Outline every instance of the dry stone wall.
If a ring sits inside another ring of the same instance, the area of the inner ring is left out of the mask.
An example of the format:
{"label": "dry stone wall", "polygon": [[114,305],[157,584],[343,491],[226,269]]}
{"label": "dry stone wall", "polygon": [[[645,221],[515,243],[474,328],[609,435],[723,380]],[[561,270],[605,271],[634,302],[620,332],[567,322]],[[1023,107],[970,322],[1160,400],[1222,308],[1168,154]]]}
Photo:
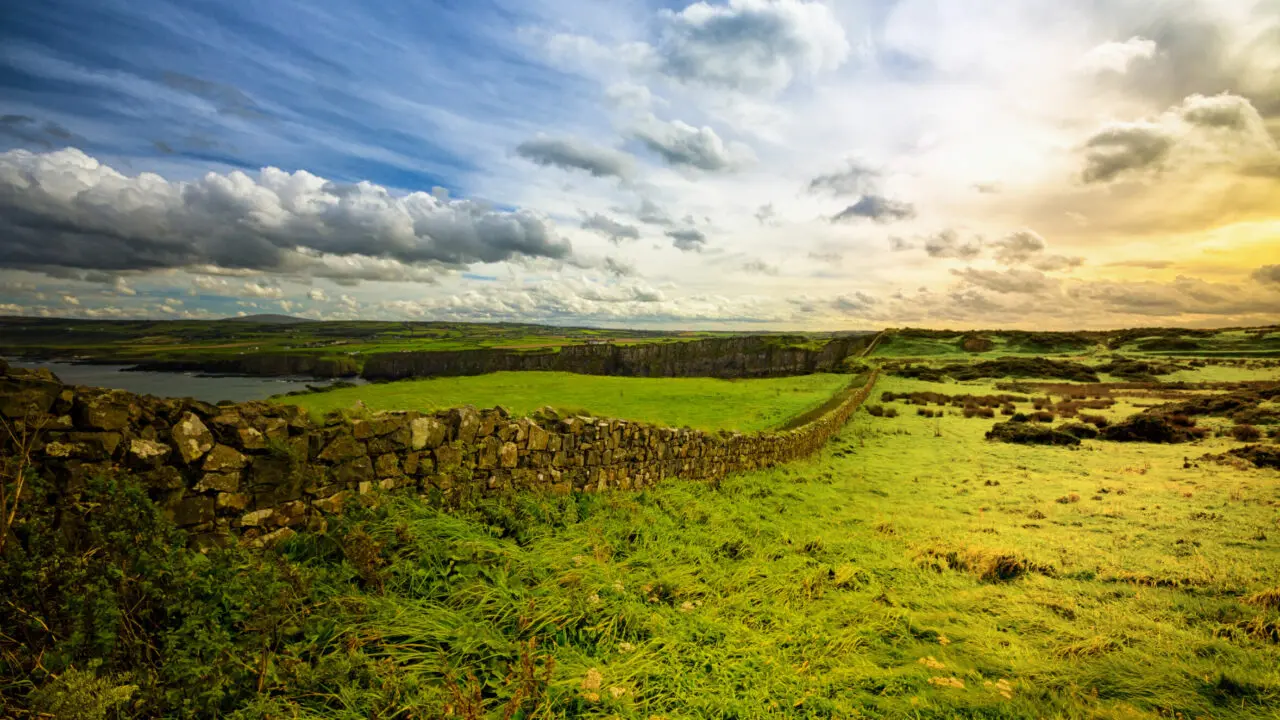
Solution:
{"label": "dry stone wall", "polygon": [[[843,401],[802,427],[775,433],[713,433],[586,416],[560,417],[548,408],[532,417],[513,418],[502,407],[486,410],[465,407],[432,413],[384,413],[352,420],[335,414],[318,423],[297,408],[260,402],[213,405],[189,399],[167,399],[96,388],[66,386],[46,370],[0,369],[0,413],[20,436],[30,436],[29,455],[36,470],[52,479],[61,497],[76,493],[91,476],[123,471],[134,473],[164,510],[199,543],[222,543],[238,537],[248,544],[268,544],[306,527],[319,527],[355,496],[377,490],[419,493],[445,505],[481,494],[530,489],[591,492],[649,487],[666,478],[717,479],[731,473],[768,467],[812,454],[834,435],[872,390],[874,373],[863,386],[846,390]],[[7,437],[2,450],[12,456],[21,450]]]}

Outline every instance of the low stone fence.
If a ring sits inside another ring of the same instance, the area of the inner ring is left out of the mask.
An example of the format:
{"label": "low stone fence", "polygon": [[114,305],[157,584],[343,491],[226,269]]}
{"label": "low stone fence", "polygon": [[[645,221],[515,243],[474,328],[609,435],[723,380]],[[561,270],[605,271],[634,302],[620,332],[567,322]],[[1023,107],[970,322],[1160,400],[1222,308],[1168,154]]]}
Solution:
{"label": "low stone fence", "polygon": [[710,479],[787,462],[814,453],[843,425],[872,390],[875,374],[861,387],[845,390],[845,399],[823,415],[795,429],[773,433],[714,433],[585,416],[561,417],[548,409],[527,418],[512,418],[502,407],[481,411],[470,406],[432,413],[400,412],[350,419],[335,413],[318,423],[294,406],[255,402],[215,405],[188,399],[167,399],[96,388],[66,386],[46,370],[0,369],[0,415],[27,447],[19,447],[3,432],[0,447],[8,455],[28,454],[35,470],[53,479],[62,494],[74,494],[89,476],[124,470],[135,474],[169,515],[200,543],[219,543],[237,536],[249,544],[270,543],[293,534],[297,528],[323,526],[325,515],[340,513],[349,497],[377,489],[418,493],[446,505],[474,495],[524,489],[591,492],[649,487],[668,477]]}

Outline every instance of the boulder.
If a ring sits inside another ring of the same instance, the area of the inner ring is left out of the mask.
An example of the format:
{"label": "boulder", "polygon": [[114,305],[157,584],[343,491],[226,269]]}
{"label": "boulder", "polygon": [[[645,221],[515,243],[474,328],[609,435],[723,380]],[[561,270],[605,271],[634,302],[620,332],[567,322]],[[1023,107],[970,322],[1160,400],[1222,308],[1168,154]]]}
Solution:
{"label": "boulder", "polygon": [[111,392],[80,397],[74,408],[75,419],[78,426],[85,429],[104,430],[121,430],[129,425],[131,414],[129,395],[121,392]]}
{"label": "boulder", "polygon": [[260,431],[252,427],[242,427],[237,429],[237,434],[241,447],[247,450],[262,450],[267,448],[267,440],[265,435]]}
{"label": "boulder", "polygon": [[0,376],[0,416],[7,418],[20,418],[48,414],[62,392],[62,385],[52,373],[19,369],[10,369],[4,376]]}
{"label": "boulder", "polygon": [[319,460],[326,462],[337,463],[344,462],[358,457],[365,456],[367,452],[364,444],[360,442],[350,434],[342,433],[333,439],[318,456]]}
{"label": "boulder", "polygon": [[464,406],[450,411],[450,418],[457,429],[456,436],[459,441],[468,444],[475,441],[480,424],[479,414],[474,406]]}
{"label": "boulder", "polygon": [[237,472],[209,472],[203,475],[194,488],[198,492],[212,491],[225,492],[234,492],[240,489],[241,474]]}
{"label": "boulder", "polygon": [[197,415],[188,410],[170,431],[172,439],[184,463],[190,464],[201,458],[214,447],[214,440],[212,434]]}
{"label": "boulder", "polygon": [[205,458],[202,468],[205,472],[216,473],[237,472],[245,467],[248,462],[246,456],[230,446],[218,444],[214,447]]}
{"label": "boulder", "polygon": [[130,440],[126,454],[130,465],[137,467],[155,467],[164,463],[173,450],[169,445],[152,440],[136,438]]}
{"label": "boulder", "polygon": [[413,419],[410,424],[410,446],[413,450],[432,449],[440,446],[444,441],[446,428],[445,423],[434,417],[419,417]]}
{"label": "boulder", "polygon": [[548,447],[549,433],[536,424],[531,424],[528,429],[528,446],[530,450],[546,450]]}
{"label": "boulder", "polygon": [[222,492],[216,495],[215,502],[216,511],[241,511],[248,507],[251,499],[248,495],[232,492]]}
{"label": "boulder", "polygon": [[384,478],[393,477],[401,475],[400,462],[398,456],[393,453],[388,453],[378,456],[376,463],[376,474],[378,478]]}
{"label": "boulder", "polygon": [[504,468],[515,468],[518,462],[519,452],[517,445],[511,442],[506,442],[501,447],[499,454],[500,465]]}
{"label": "boulder", "polygon": [[180,527],[187,527],[212,522],[215,518],[215,498],[199,495],[188,495],[178,502],[173,511],[173,522]]}

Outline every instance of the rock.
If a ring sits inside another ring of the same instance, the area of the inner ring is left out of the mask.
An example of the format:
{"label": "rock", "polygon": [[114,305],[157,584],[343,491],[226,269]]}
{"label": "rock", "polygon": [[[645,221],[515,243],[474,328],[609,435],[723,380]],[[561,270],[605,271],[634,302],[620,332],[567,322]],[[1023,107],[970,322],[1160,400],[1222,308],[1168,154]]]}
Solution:
{"label": "rock", "polygon": [[214,472],[206,473],[195,486],[194,490],[201,492],[209,491],[232,492],[239,490],[241,477],[239,471],[233,472]]}
{"label": "rock", "polygon": [[499,454],[500,463],[503,468],[513,468],[517,466],[518,460],[518,448],[516,444],[511,442],[507,442],[502,445]]}
{"label": "rock", "polygon": [[274,510],[270,508],[266,508],[257,510],[244,514],[240,519],[240,523],[241,527],[256,527],[263,524],[275,514]]}
{"label": "rock", "polygon": [[491,469],[497,467],[499,450],[501,446],[501,442],[495,437],[487,437],[482,439],[479,448],[477,460],[477,466],[482,469]]}
{"label": "rock", "polygon": [[361,482],[373,480],[374,476],[374,470],[371,460],[366,456],[362,456],[337,466],[333,470],[333,476],[335,481],[344,486],[349,487]]}
{"label": "rock", "polygon": [[184,463],[190,464],[201,458],[214,447],[214,440],[212,434],[200,419],[189,410],[171,430],[171,436]]}
{"label": "rock", "polygon": [[115,432],[73,432],[66,435],[69,441],[87,446],[91,454],[87,459],[105,460],[114,456],[123,439],[122,434]]}
{"label": "rock", "polygon": [[181,472],[176,467],[165,465],[143,473],[139,476],[147,488],[154,490],[177,490],[185,487],[185,480]]}
{"label": "rock", "polygon": [[331,514],[341,514],[343,509],[344,503],[348,493],[343,490],[325,498],[319,498],[313,501],[313,506],[320,511]]}
{"label": "rock", "polygon": [[83,397],[75,406],[75,418],[78,426],[86,429],[107,430],[121,430],[128,426],[131,414],[130,403],[127,395],[119,392],[113,392]]}
{"label": "rock", "polygon": [[452,420],[457,429],[457,439],[464,444],[469,444],[475,441],[480,424],[480,420],[477,410],[472,405],[450,410]]}
{"label": "rock", "polygon": [[446,472],[460,467],[462,454],[459,449],[450,445],[444,445],[435,449],[434,454],[436,461],[437,467],[440,472]]}
{"label": "rock", "polygon": [[549,433],[536,424],[531,424],[528,429],[528,446],[530,450],[546,450],[548,447]]}
{"label": "rock", "polygon": [[297,532],[286,526],[272,532],[253,539],[248,542],[249,547],[257,548],[268,547],[272,547],[296,536]]}
{"label": "rock", "polygon": [[359,457],[366,456],[366,447],[351,435],[343,433],[333,439],[318,456],[319,460],[327,462],[338,463],[350,460]]}
{"label": "rock", "polygon": [[43,452],[47,457],[68,459],[71,458],[78,458],[82,459],[90,457],[92,453],[91,449],[85,444],[63,441],[54,441],[46,444],[43,449]]}
{"label": "rock", "polygon": [[243,427],[236,430],[241,447],[247,450],[261,450],[267,448],[267,438],[262,432],[252,427]]}
{"label": "rock", "polygon": [[282,442],[288,438],[288,422],[280,418],[267,418],[264,423],[263,432],[269,441],[278,442]]}
{"label": "rock", "polygon": [[420,463],[421,454],[417,452],[410,452],[405,455],[402,471],[407,475],[412,476],[416,474]]}
{"label": "rock", "polygon": [[175,506],[173,520],[176,525],[183,527],[197,525],[214,521],[215,515],[215,498],[198,495],[187,495]]}
{"label": "rock", "polygon": [[225,510],[238,511],[244,510],[248,505],[251,498],[247,495],[231,492],[221,492],[216,497],[215,508],[221,512]]}
{"label": "rock", "polygon": [[220,444],[215,446],[205,459],[202,468],[205,472],[214,473],[222,473],[241,470],[247,465],[248,459],[240,452],[229,446]]}
{"label": "rock", "polygon": [[511,413],[509,409],[502,405],[498,405],[493,408],[494,413],[503,419],[508,419],[511,417]]}
{"label": "rock", "polygon": [[10,369],[4,376],[0,376],[0,416],[8,418],[21,418],[48,414],[62,391],[62,385],[53,374],[46,371],[42,373],[27,371],[20,369]]}
{"label": "rock", "polygon": [[152,440],[142,439],[133,439],[129,442],[127,457],[131,465],[138,467],[155,467],[164,463],[173,450],[169,445]]}
{"label": "rock", "polygon": [[444,441],[446,428],[445,424],[435,417],[420,417],[412,420],[410,424],[410,446],[413,450],[432,449],[440,446]]}
{"label": "rock", "polygon": [[398,456],[393,453],[387,453],[377,457],[376,468],[376,477],[383,478],[393,477],[401,475],[400,464]]}

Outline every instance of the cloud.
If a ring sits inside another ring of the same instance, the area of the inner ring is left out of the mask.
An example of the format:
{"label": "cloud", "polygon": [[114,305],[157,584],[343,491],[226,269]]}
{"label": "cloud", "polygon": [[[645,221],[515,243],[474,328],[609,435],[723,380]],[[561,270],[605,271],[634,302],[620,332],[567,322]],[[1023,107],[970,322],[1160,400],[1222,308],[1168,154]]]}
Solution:
{"label": "cloud", "polygon": [[1082,179],[1087,183],[1107,182],[1126,174],[1172,166],[1187,169],[1226,162],[1247,174],[1280,161],[1280,148],[1268,129],[1266,121],[1247,98],[1223,92],[1212,96],[1196,94],[1188,96],[1153,119],[1107,125],[1088,138],[1084,145],[1086,164]]}
{"label": "cloud", "polygon": [[776,216],[776,211],[773,204],[769,204],[761,205],[754,214],[754,216],[760,225],[766,225],[771,224]]}
{"label": "cloud", "polygon": [[621,179],[629,177],[632,171],[632,161],[629,155],[613,149],[597,146],[572,137],[560,138],[540,136],[517,145],[515,151],[517,155],[537,164],[571,170],[583,170],[596,177],[615,177]]}
{"label": "cloud", "polygon": [[[253,176],[237,171],[223,175],[211,172],[193,181],[170,181],[149,172],[130,178],[74,148],[45,154],[16,150],[0,154],[0,266],[50,272],[84,269],[111,272],[213,266],[230,270],[312,273],[322,276],[341,275],[331,259],[366,258],[393,268],[423,270],[524,257],[568,258],[572,248],[542,216],[526,210],[503,211],[469,200],[451,200],[420,192],[398,195],[372,183],[338,184],[303,171],[291,173],[268,167]],[[353,277],[361,277],[362,263],[355,263]]]}
{"label": "cloud", "polygon": [[1079,67],[1086,72],[1103,72],[1126,73],[1132,64],[1139,60],[1150,59],[1155,56],[1157,49],[1157,42],[1138,36],[1134,36],[1123,42],[1107,42],[1090,49],[1080,60]]}
{"label": "cloud", "polygon": [[1274,285],[1280,286],[1280,265],[1267,265],[1258,268],[1252,272],[1251,277],[1256,281],[1263,284]]}
{"label": "cloud", "polygon": [[632,132],[634,136],[670,165],[695,168],[708,171],[722,171],[735,169],[754,161],[754,156],[748,148],[739,144],[727,145],[710,126],[697,128],[678,120],[666,122],[651,116]]}
{"label": "cloud", "polygon": [[0,115],[0,136],[6,136],[28,144],[36,145],[43,148],[50,149],[59,144],[65,144],[76,137],[71,131],[59,124],[51,121],[41,123],[35,118],[26,115],[14,114]]}
{"label": "cloud", "polygon": [[890,250],[893,252],[901,252],[911,250],[915,248],[916,244],[898,236],[891,236],[889,239]]}
{"label": "cloud", "polygon": [[834,265],[843,262],[843,254],[835,251],[812,251],[808,254],[808,258],[820,263]]}
{"label": "cloud", "polygon": [[1033,231],[1025,229],[1011,233],[991,243],[991,246],[996,250],[994,256],[997,261],[1008,265],[1024,263],[1045,250],[1047,244],[1043,237]]}
{"label": "cloud", "polygon": [[859,315],[867,312],[879,302],[873,297],[861,291],[855,291],[854,293],[838,295],[831,303],[831,307],[839,313],[847,315]]}
{"label": "cloud", "polygon": [[706,235],[697,229],[689,228],[688,229],[670,230],[664,234],[673,239],[673,246],[683,251],[690,251],[701,252],[706,243]]}
{"label": "cloud", "polygon": [[1018,293],[1023,294],[1036,294],[1056,287],[1056,282],[1041,272],[1019,269],[1012,269],[1001,271],[965,268],[961,270],[952,269],[951,273],[973,285],[1002,294]]}
{"label": "cloud", "polygon": [[741,268],[745,273],[773,276],[778,276],[780,272],[779,266],[768,264],[762,260],[756,259],[744,263]]}
{"label": "cloud", "polygon": [[[633,213],[637,220],[647,224],[663,226],[669,226],[674,224],[674,221],[667,211],[649,198],[642,198],[640,207],[636,210]],[[616,211],[627,212],[632,212],[625,210],[615,208]]]}
{"label": "cloud", "polygon": [[1091,183],[1110,181],[1127,172],[1136,171],[1156,166],[1167,157],[1174,146],[1175,139],[1158,125],[1143,122],[1131,123],[1117,123],[1104,128],[1086,140],[1086,167],[1083,174],[1084,182]]}
{"label": "cloud", "polygon": [[604,261],[603,266],[606,271],[611,274],[619,277],[632,276],[638,274],[635,266],[617,258],[607,257]]}
{"label": "cloud", "polygon": [[850,47],[843,30],[830,8],[821,3],[798,0],[729,0],[723,5],[696,2],[679,11],[663,10],[659,12],[660,38],[657,50],[661,71],[679,80],[740,91],[774,93],[786,88],[796,77],[810,77],[839,67],[849,55]]}
{"label": "cloud", "polygon": [[865,195],[875,193],[878,189],[882,175],[880,171],[856,161],[850,161],[847,169],[839,172],[819,176],[812,179],[808,186],[808,191],[812,193],[829,193],[834,196],[846,196]]}
{"label": "cloud", "polygon": [[974,238],[962,243],[957,232],[947,228],[924,239],[924,250],[930,257],[939,258],[970,259],[977,257],[982,252],[982,243],[980,238]]}
{"label": "cloud", "polygon": [[279,287],[260,284],[256,282],[245,282],[241,289],[244,296],[271,299],[282,299],[284,294],[283,290]]}
{"label": "cloud", "polygon": [[307,295],[310,300],[317,302],[324,302],[329,299],[323,289],[318,288],[314,288],[309,290]]}
{"label": "cloud", "polygon": [[913,204],[898,201],[875,195],[863,195],[859,200],[831,218],[831,222],[846,222],[861,219],[869,219],[879,223],[885,223],[912,219],[917,215]]}
{"label": "cloud", "polygon": [[616,244],[626,240],[637,240],[641,236],[637,227],[618,222],[606,216],[599,214],[585,215],[580,227],[603,235]]}

